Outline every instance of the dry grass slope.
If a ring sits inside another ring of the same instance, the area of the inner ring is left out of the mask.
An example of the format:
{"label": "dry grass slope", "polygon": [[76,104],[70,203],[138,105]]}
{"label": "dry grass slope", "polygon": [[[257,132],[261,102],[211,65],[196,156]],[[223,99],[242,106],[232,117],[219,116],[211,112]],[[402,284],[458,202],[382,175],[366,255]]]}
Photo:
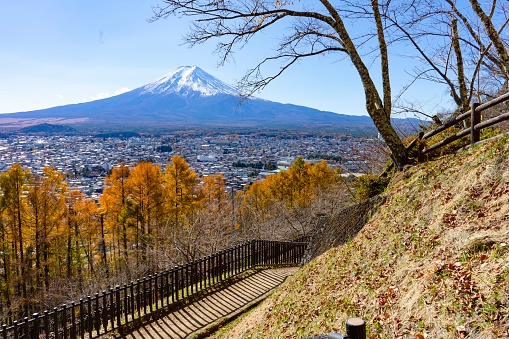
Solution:
{"label": "dry grass slope", "polygon": [[260,306],[216,334],[216,338],[299,338],[336,331],[344,332],[344,321],[350,316],[359,316],[367,320],[368,338],[509,338],[509,136],[501,138],[413,168],[393,179],[387,192],[388,198],[358,235],[348,243],[328,251],[307,265]]}

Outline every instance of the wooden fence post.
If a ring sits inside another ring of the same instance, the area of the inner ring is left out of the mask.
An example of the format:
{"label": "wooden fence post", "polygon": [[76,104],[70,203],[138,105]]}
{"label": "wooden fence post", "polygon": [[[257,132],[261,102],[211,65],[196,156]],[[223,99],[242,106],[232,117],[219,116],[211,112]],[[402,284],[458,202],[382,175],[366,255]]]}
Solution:
{"label": "wooden fence post", "polygon": [[153,293],[154,289],[153,284],[153,277],[152,275],[148,275],[147,279],[148,281],[148,285],[147,289],[148,295],[148,300],[147,300],[149,308],[149,313],[153,312]]}
{"label": "wooden fence post", "polygon": [[102,326],[104,330],[103,334],[104,333],[106,333],[108,328],[109,318],[108,296],[107,290],[104,290],[101,295],[102,303]]}
{"label": "wooden fence post", "polygon": [[152,296],[153,294],[153,298],[152,302],[155,304],[154,307],[155,310],[158,310],[159,291],[158,288],[159,288],[158,283],[158,279],[159,273],[157,272],[155,273],[154,274],[152,279],[153,281],[153,291]]}
{"label": "wooden fence post", "polygon": [[250,264],[250,268],[253,268],[257,266],[257,259],[256,255],[257,251],[256,250],[257,242],[254,240],[253,240],[250,245]]}
{"label": "wooden fence post", "polygon": [[364,321],[360,318],[349,318],[346,322],[346,326],[347,336],[351,339],[365,339],[366,337],[366,326]]}
{"label": "wooden fence post", "polygon": [[[18,339],[19,338],[18,329],[18,321],[16,320],[14,321],[13,322],[13,331],[14,339]],[[57,339],[59,338],[57,337],[56,337]]]}
{"label": "wooden fence post", "polygon": [[100,306],[99,301],[99,297],[100,299],[99,293],[96,293],[95,296],[95,310],[94,323],[94,327],[96,331],[96,335],[100,333],[101,321],[102,315]]}
{"label": "wooden fence post", "polygon": [[186,292],[186,297],[189,297],[190,293],[190,283],[191,285],[190,276],[190,264],[186,264],[184,267],[185,271],[185,280],[186,288],[185,286]]}
{"label": "wooden fence post", "polygon": [[148,304],[147,297],[147,288],[146,277],[143,277],[142,280],[142,307],[144,316],[146,313],[147,315],[147,308]]}
{"label": "wooden fence post", "polygon": [[123,314],[125,321],[126,325],[129,321],[129,293],[128,286],[125,282],[123,288],[124,291],[123,298]]}
{"label": "wooden fence post", "polygon": [[85,322],[84,307],[84,303],[83,298],[80,298],[79,303],[79,327],[78,325],[79,332],[79,336],[83,339],[85,338]]}
{"label": "wooden fence post", "polygon": [[167,307],[170,303],[170,290],[169,277],[171,270],[170,271],[166,271],[164,274],[164,281],[165,287],[164,289],[166,297],[166,305]]}
{"label": "wooden fence post", "polygon": [[76,316],[76,309],[75,311],[76,304],[75,302],[71,302],[71,320],[70,337],[72,338],[76,338],[77,336]]}
{"label": "wooden fence post", "polygon": [[[45,338],[49,338],[51,330],[50,332],[49,313],[46,309],[44,312],[43,324],[44,322],[44,328]],[[4,339],[7,339],[6,334],[4,334]]]}
{"label": "wooden fence post", "polygon": [[422,131],[421,130],[418,134],[418,140],[419,138],[418,145],[418,162],[420,163],[424,161],[424,156],[423,152],[424,146],[423,140],[424,132]]}
{"label": "wooden fence post", "polygon": [[176,268],[175,267],[170,271],[169,276],[170,274],[170,279],[171,285],[170,283],[171,302],[172,304],[175,303],[176,299],[175,293],[176,289],[176,285],[175,272]]}
{"label": "wooden fence post", "polygon": [[22,332],[24,334],[24,338],[30,338],[29,323],[29,319],[28,317],[24,317],[23,319],[23,323]]}
{"label": "wooden fence post", "polygon": [[57,307],[54,307],[53,312],[53,323],[54,337],[55,339],[59,339],[59,327],[60,325],[58,321],[58,311]]}
{"label": "wooden fence post", "polygon": [[122,308],[121,302],[120,287],[121,286],[117,285],[115,287],[115,311],[117,327],[119,327],[121,326]]}
{"label": "wooden fence post", "polygon": [[38,313],[34,313],[33,316],[33,322],[30,335],[30,338],[37,339],[39,338],[40,322],[39,314]]}
{"label": "wooden fence post", "polygon": [[68,337],[67,318],[67,313],[68,315],[66,303],[62,305],[61,314],[60,325],[61,325],[63,330],[62,335],[63,339],[67,339]]}
{"label": "wooden fence post", "polygon": [[91,296],[87,296],[87,314],[88,312],[87,319],[87,327],[89,338],[92,338],[93,329],[94,319],[94,315],[95,313],[92,308],[92,300]]}
{"label": "wooden fence post", "polygon": [[473,103],[471,107],[471,146],[480,140],[480,130],[475,130],[475,126],[480,123],[481,113],[480,111],[476,111],[477,107],[481,104],[477,103]]}

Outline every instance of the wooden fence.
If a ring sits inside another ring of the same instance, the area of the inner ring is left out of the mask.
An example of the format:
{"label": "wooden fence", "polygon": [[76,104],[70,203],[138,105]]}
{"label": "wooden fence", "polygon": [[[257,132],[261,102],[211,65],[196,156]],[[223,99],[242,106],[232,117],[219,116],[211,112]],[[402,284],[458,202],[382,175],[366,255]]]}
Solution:
{"label": "wooden fence", "polygon": [[[472,104],[471,110],[460,115],[433,130],[426,133],[423,132],[419,133],[419,139],[422,140],[428,139],[437,134],[469,118],[470,118],[470,127],[463,130],[437,143],[427,147],[421,142],[419,146],[418,157],[421,163],[424,159],[424,155],[430,152],[453,142],[465,136],[470,135],[470,142],[472,145],[479,141],[480,141],[480,134],[482,129],[489,127],[504,121],[509,120],[509,113],[502,114],[488,120],[481,122],[482,111],[509,100],[509,92],[494,99],[483,104],[476,103]],[[414,142],[406,148],[408,149],[414,145]]]}
{"label": "wooden fence", "polygon": [[28,339],[53,338],[57,339],[78,338],[95,338],[151,313],[183,300],[252,268],[272,266],[294,266],[299,265],[307,245],[303,242],[283,242],[254,240],[187,264],[131,282],[94,295],[49,311],[16,321],[11,326],[3,325],[0,331],[0,339]]}

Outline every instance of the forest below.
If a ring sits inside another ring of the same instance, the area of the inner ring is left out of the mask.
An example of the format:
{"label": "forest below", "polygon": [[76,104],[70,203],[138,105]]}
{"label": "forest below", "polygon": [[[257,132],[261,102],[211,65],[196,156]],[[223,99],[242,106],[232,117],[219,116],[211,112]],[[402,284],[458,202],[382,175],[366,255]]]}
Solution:
{"label": "forest below", "polygon": [[122,165],[114,169],[105,179],[105,189],[98,202],[76,189],[69,189],[65,175],[52,168],[45,168],[42,175],[36,175],[16,164],[0,176],[0,316],[4,323],[97,293],[109,287],[126,283],[214,253],[224,248],[253,239],[288,240],[307,234],[313,228],[316,216],[342,207],[350,201],[347,188],[339,172],[328,167],[325,161],[309,164],[299,157],[288,170],[270,175],[264,180],[255,182],[241,191],[228,190],[223,175],[217,174],[200,178],[182,157],[176,155],[165,168],[148,162],[141,162],[132,168]]}

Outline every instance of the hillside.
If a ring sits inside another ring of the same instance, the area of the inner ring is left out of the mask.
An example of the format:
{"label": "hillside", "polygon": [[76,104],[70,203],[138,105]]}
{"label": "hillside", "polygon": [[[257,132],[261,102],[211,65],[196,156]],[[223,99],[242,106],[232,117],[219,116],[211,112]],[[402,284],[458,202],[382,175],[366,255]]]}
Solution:
{"label": "hillside", "polygon": [[344,322],[348,317],[357,316],[366,319],[369,338],[509,338],[509,206],[509,135],[409,169],[393,178],[386,194],[386,200],[360,232],[347,243],[329,250],[305,266],[260,306],[215,334],[215,338],[301,338],[337,331],[344,334]]}
{"label": "hillside", "polygon": [[60,125],[56,125],[45,123],[41,124],[33,125],[32,126],[26,127],[20,129],[20,132],[27,133],[63,133],[73,132],[77,131],[73,128],[69,126]]}

